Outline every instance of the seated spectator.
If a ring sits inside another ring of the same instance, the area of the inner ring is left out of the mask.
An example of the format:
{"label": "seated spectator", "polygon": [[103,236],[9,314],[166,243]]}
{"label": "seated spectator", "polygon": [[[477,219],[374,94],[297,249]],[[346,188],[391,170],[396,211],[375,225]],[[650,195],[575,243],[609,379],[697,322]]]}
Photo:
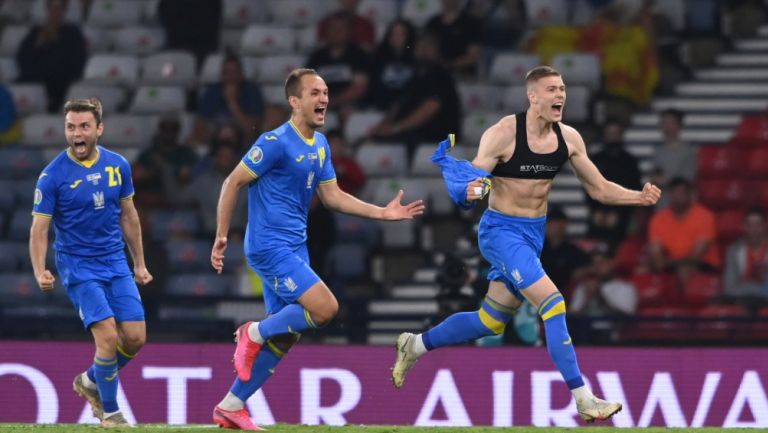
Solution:
{"label": "seated spectator", "polygon": [[207,85],[202,94],[198,109],[198,116],[195,122],[192,141],[195,144],[202,144],[210,142],[210,133],[222,124],[234,123],[244,137],[255,138],[260,119],[264,109],[264,104],[260,89],[254,82],[245,79],[241,62],[238,56],[231,52],[227,52],[224,57],[221,68],[221,81],[213,83]]}
{"label": "seated spectator", "polygon": [[63,22],[68,4],[68,0],[47,0],[48,11],[45,20],[41,25],[34,25],[22,41],[16,54],[16,58],[19,71],[18,81],[44,83],[47,94],[49,111],[57,111],[61,108],[64,97],[70,85],[81,77],[87,58],[86,41],[79,27],[75,25]]}
{"label": "seated spectator", "polygon": [[698,157],[696,148],[681,139],[684,115],[681,111],[674,109],[668,109],[661,112],[660,125],[663,136],[663,143],[655,151],[653,156],[654,184],[665,186],[670,179],[678,177],[693,183],[696,179]]}
{"label": "seated spectator", "polygon": [[427,34],[418,39],[415,52],[416,64],[415,75],[383,120],[370,131],[371,136],[374,140],[393,142],[402,142],[409,146],[411,153],[417,144],[424,142],[436,142],[443,139],[450,133],[455,133],[460,138],[461,117],[460,102],[455,82],[449,71],[440,65],[437,41],[433,36]]}
{"label": "seated spectator", "polygon": [[168,200],[166,184],[176,185],[182,187],[188,184],[192,179],[193,169],[198,160],[197,154],[189,147],[179,142],[180,123],[177,117],[171,115],[167,115],[159,121],[151,146],[140,153],[132,168],[135,188],[142,193],[136,196],[136,200],[146,206],[164,206],[168,204]]}
{"label": "seated spectator", "polygon": [[567,216],[559,206],[550,205],[547,215],[546,235],[544,240],[544,244],[540,258],[543,266],[558,289],[566,293],[571,288],[574,281],[579,279],[590,263],[588,255],[580,248],[568,239],[567,230],[568,220]]}
{"label": "seated spectator", "polygon": [[[353,39],[362,48],[369,50],[374,47],[376,40],[376,36],[375,27],[372,21],[366,17],[362,16],[357,13],[357,9],[359,5],[359,0],[339,0],[342,9],[334,13],[345,15],[350,23],[350,31]],[[321,45],[328,44],[331,37],[333,14],[323,17],[318,26],[318,40]]]}
{"label": "seated spectator", "polygon": [[352,37],[350,19],[345,13],[336,13],[330,17],[328,27],[329,31],[327,45],[312,52],[309,58],[307,67],[316,70],[325,81],[329,89],[330,101],[330,108],[338,111],[342,119],[346,119],[351,112],[361,104],[368,90],[371,75],[372,61],[370,55],[360,47]]}
{"label": "seated spectator", "polygon": [[463,75],[476,75],[481,52],[480,38],[482,25],[469,13],[461,0],[442,0],[442,10],[440,14],[433,17],[426,23],[426,31],[434,35],[438,41],[441,59],[450,70]]}
{"label": "seated spectator", "polygon": [[0,84],[0,144],[4,144],[17,143],[21,137],[21,122],[17,121],[17,114],[15,104],[13,97],[8,89],[5,85]]}
{"label": "seated spectator", "polygon": [[381,44],[377,47],[374,58],[374,72],[372,78],[372,83],[369,93],[371,103],[381,110],[388,110],[401,94],[414,75],[415,65],[413,49],[415,40],[415,30],[408,20],[397,19],[390,24]]}
{"label": "seated spectator", "polygon": [[331,130],[326,135],[331,151],[332,162],[335,170],[339,187],[344,191],[350,194],[357,196],[365,185],[366,181],[366,177],[362,169],[356,160],[350,154],[349,145],[340,130]]}
{"label": "seated spectator", "polygon": [[[624,125],[616,120],[610,120],[605,123],[603,134],[602,149],[592,156],[592,161],[606,179],[629,189],[638,190],[642,189],[641,175],[637,158],[626,150],[623,139]],[[614,248],[625,238],[633,208],[626,206],[612,206],[603,204],[587,197],[590,214],[588,236],[607,242]]]}
{"label": "seated spectator", "polygon": [[757,296],[768,298],[768,225],[765,210],[755,208],[747,211],[744,222],[744,237],[728,246],[725,263],[724,282],[726,295],[734,297],[746,297]]}
{"label": "seated spectator", "polygon": [[217,50],[219,43],[219,38],[221,27],[222,5],[221,0],[160,0],[157,6],[157,12],[158,18],[165,32],[166,42],[166,48],[173,50],[186,50],[194,53],[200,65],[207,55]]}
{"label": "seated spectator", "polygon": [[649,237],[652,265],[656,271],[678,271],[683,281],[689,273],[695,270],[712,272],[720,269],[721,262],[715,242],[717,238],[715,216],[709,209],[694,201],[694,191],[690,182],[681,178],[676,178],[670,181],[665,192],[669,195],[669,205],[655,214],[650,221]]}
{"label": "seated spectator", "polygon": [[575,315],[597,316],[630,315],[635,313],[638,303],[637,291],[633,284],[617,276],[615,270],[615,262],[611,255],[604,251],[598,250],[592,254],[591,265],[582,280],[573,291],[568,312]]}
{"label": "seated spectator", "polygon": [[[182,205],[191,205],[196,209],[201,219],[205,233],[211,237],[216,233],[217,204],[222,183],[237,165],[244,151],[241,145],[234,140],[222,136],[213,145],[209,156],[211,163],[207,165],[189,182],[176,188],[169,188],[167,196],[170,203],[177,206]],[[233,211],[231,229],[235,237],[244,234],[247,221],[247,212],[248,204],[246,187],[239,190],[238,200]],[[167,185],[173,185],[169,181]]]}

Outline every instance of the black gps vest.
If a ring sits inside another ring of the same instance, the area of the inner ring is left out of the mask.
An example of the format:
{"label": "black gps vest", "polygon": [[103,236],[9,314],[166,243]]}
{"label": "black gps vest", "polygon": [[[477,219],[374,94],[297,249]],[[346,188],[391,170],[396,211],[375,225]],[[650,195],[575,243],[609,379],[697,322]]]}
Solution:
{"label": "black gps vest", "polygon": [[556,150],[550,153],[542,154],[532,152],[528,146],[526,128],[526,112],[515,114],[517,127],[515,148],[512,157],[507,161],[496,165],[492,173],[495,176],[500,177],[526,179],[553,179],[568,158],[568,150],[557,121],[552,126],[557,138],[558,144]]}

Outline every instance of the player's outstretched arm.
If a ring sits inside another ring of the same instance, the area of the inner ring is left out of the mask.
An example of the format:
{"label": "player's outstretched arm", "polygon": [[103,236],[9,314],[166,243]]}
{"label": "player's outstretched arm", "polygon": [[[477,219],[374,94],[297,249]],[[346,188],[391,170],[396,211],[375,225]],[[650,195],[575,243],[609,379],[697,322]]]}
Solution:
{"label": "player's outstretched arm", "polygon": [[223,182],[217,207],[217,226],[215,239],[211,254],[211,263],[213,268],[220,274],[223,270],[224,262],[224,253],[227,247],[227,237],[231,222],[233,211],[236,204],[239,190],[244,186],[254,180],[254,176],[240,164],[239,164]]}
{"label": "player's outstretched arm", "polygon": [[641,191],[630,190],[606,179],[588,157],[585,144],[580,134],[572,128],[563,124],[563,134],[566,141],[569,145],[570,159],[574,171],[591,198],[604,204],[611,205],[627,205],[652,206],[660,199],[661,191],[658,187],[650,183],[646,183]]}
{"label": "player's outstretched arm", "polygon": [[373,219],[394,221],[414,218],[415,216],[422,215],[425,207],[422,200],[418,200],[404,205],[401,202],[404,193],[401,189],[394,198],[384,207],[377,206],[363,201],[341,190],[336,182],[327,182],[319,185],[317,191],[320,199],[325,207],[336,211],[352,215]]}
{"label": "player's outstretched arm", "polygon": [[134,278],[137,283],[143,285],[147,284],[153,280],[153,276],[149,272],[145,263],[140,222],[137,210],[136,209],[132,197],[121,199],[121,214],[120,221],[123,232],[131,254],[134,265]]}
{"label": "player's outstretched arm", "polygon": [[55,280],[53,275],[45,266],[48,243],[48,235],[51,217],[39,215],[33,215],[32,225],[30,231],[30,244],[29,242],[30,257],[34,274],[40,289],[44,291],[52,290]]}

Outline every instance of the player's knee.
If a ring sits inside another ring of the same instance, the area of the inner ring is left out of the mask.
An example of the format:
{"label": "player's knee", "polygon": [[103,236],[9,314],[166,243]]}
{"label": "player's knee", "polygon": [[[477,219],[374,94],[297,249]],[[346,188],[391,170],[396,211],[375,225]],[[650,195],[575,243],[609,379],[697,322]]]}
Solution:
{"label": "player's knee", "polygon": [[134,355],[139,352],[146,342],[146,334],[142,333],[137,333],[133,334],[127,334],[123,336],[122,346],[129,354]]}
{"label": "player's knee", "polygon": [[322,307],[317,309],[317,311],[311,313],[312,320],[317,327],[322,327],[327,325],[335,318],[338,313],[339,309],[338,301],[333,296],[329,301],[325,303]]}
{"label": "player's knee", "polygon": [[105,352],[115,352],[117,347],[118,341],[118,335],[116,330],[104,330],[103,332],[99,332],[94,335],[95,343],[98,349]]}

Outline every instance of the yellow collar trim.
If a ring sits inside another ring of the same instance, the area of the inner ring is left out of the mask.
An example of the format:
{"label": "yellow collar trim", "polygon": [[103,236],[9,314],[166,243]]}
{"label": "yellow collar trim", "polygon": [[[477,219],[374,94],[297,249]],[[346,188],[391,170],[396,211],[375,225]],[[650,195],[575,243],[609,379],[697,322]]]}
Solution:
{"label": "yellow collar trim", "polygon": [[100,152],[97,145],[95,148],[96,152],[96,157],[90,160],[82,161],[76,158],[71,152],[70,148],[67,149],[67,155],[71,160],[79,165],[84,166],[82,167],[90,168],[99,160],[100,156]]}
{"label": "yellow collar trim", "polygon": [[314,132],[312,138],[307,138],[303,136],[303,135],[292,121],[293,120],[289,120],[289,123],[294,130],[297,134],[307,145],[312,146],[314,145],[315,141]]}

